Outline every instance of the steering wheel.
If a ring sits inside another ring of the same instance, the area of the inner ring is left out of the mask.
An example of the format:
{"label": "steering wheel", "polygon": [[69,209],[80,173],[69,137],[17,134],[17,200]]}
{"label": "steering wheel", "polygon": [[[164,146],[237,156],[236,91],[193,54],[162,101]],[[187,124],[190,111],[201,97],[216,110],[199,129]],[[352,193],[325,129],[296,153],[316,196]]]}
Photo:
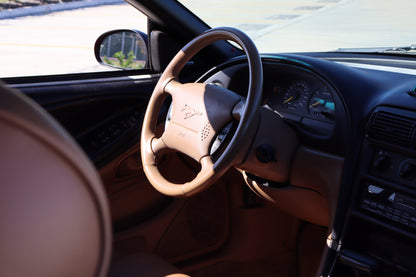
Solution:
{"label": "steering wheel", "polygon": [[[191,41],[180,50],[168,65],[158,82],[149,101],[144,119],[141,136],[141,155],[144,171],[149,181],[159,192],[171,196],[191,196],[205,189],[211,185],[231,167],[242,161],[254,136],[259,117],[259,108],[262,97],[263,74],[261,60],[256,47],[249,37],[239,30],[232,28],[214,28],[203,33]],[[212,43],[221,40],[230,40],[241,46],[247,57],[249,68],[249,85],[246,99],[227,89],[214,85],[199,83],[180,83],[178,77],[180,72],[187,62],[197,53],[205,47]],[[193,180],[182,184],[175,184],[165,179],[157,168],[156,156],[167,149],[172,149],[185,154],[200,163],[201,169]],[[211,146],[219,131],[234,119],[239,120],[236,129],[229,143],[215,161],[210,154]],[[166,126],[161,136],[155,136],[159,114],[165,99],[169,94],[172,98],[172,112],[170,121]]]}

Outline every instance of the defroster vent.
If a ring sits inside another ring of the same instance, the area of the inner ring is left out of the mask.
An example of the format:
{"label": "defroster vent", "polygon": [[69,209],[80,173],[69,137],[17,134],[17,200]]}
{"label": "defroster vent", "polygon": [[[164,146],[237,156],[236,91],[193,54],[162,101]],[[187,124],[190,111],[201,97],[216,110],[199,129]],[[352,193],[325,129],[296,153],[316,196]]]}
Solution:
{"label": "defroster vent", "polygon": [[372,115],[368,130],[368,134],[370,138],[384,142],[402,147],[410,148],[413,144],[413,140],[416,123],[416,118],[407,117],[402,115],[397,114],[381,110],[379,110]]}

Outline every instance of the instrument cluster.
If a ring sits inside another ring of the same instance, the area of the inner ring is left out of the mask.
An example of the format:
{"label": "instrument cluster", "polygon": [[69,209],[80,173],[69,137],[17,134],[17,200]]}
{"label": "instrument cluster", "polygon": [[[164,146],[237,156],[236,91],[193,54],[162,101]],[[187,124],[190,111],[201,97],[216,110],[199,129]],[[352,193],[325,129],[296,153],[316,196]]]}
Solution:
{"label": "instrument cluster", "polygon": [[278,113],[283,117],[300,124],[305,129],[313,133],[324,135],[328,135],[333,131],[335,120],[335,102],[333,97],[333,93],[330,87],[317,77],[306,71],[296,70],[286,68],[286,71],[278,72],[274,71],[273,76],[265,76],[263,104]]}

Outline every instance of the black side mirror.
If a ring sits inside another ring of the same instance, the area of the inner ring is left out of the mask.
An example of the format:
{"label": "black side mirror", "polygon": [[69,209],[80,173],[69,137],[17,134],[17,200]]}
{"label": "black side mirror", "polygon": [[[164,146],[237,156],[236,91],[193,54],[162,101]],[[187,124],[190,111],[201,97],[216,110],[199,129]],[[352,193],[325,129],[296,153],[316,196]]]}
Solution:
{"label": "black side mirror", "polygon": [[148,68],[148,45],[147,47],[148,35],[140,31],[129,29],[119,29],[110,31],[109,31],[101,35],[96,41],[94,49],[96,59],[100,64],[120,69],[141,69]]}

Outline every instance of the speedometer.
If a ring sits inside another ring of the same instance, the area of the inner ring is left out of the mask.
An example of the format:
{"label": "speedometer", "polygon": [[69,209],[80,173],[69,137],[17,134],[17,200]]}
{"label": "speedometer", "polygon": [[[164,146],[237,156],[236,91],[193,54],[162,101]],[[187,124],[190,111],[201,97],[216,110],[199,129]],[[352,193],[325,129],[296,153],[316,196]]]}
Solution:
{"label": "speedometer", "polygon": [[281,103],[284,108],[290,109],[299,110],[307,106],[310,92],[310,88],[306,82],[298,81],[293,83],[292,83],[283,94],[281,98]]}
{"label": "speedometer", "polygon": [[321,87],[314,92],[308,103],[308,111],[311,116],[318,119],[322,119],[333,120],[335,112],[335,106],[333,98],[330,92],[327,87]]}

